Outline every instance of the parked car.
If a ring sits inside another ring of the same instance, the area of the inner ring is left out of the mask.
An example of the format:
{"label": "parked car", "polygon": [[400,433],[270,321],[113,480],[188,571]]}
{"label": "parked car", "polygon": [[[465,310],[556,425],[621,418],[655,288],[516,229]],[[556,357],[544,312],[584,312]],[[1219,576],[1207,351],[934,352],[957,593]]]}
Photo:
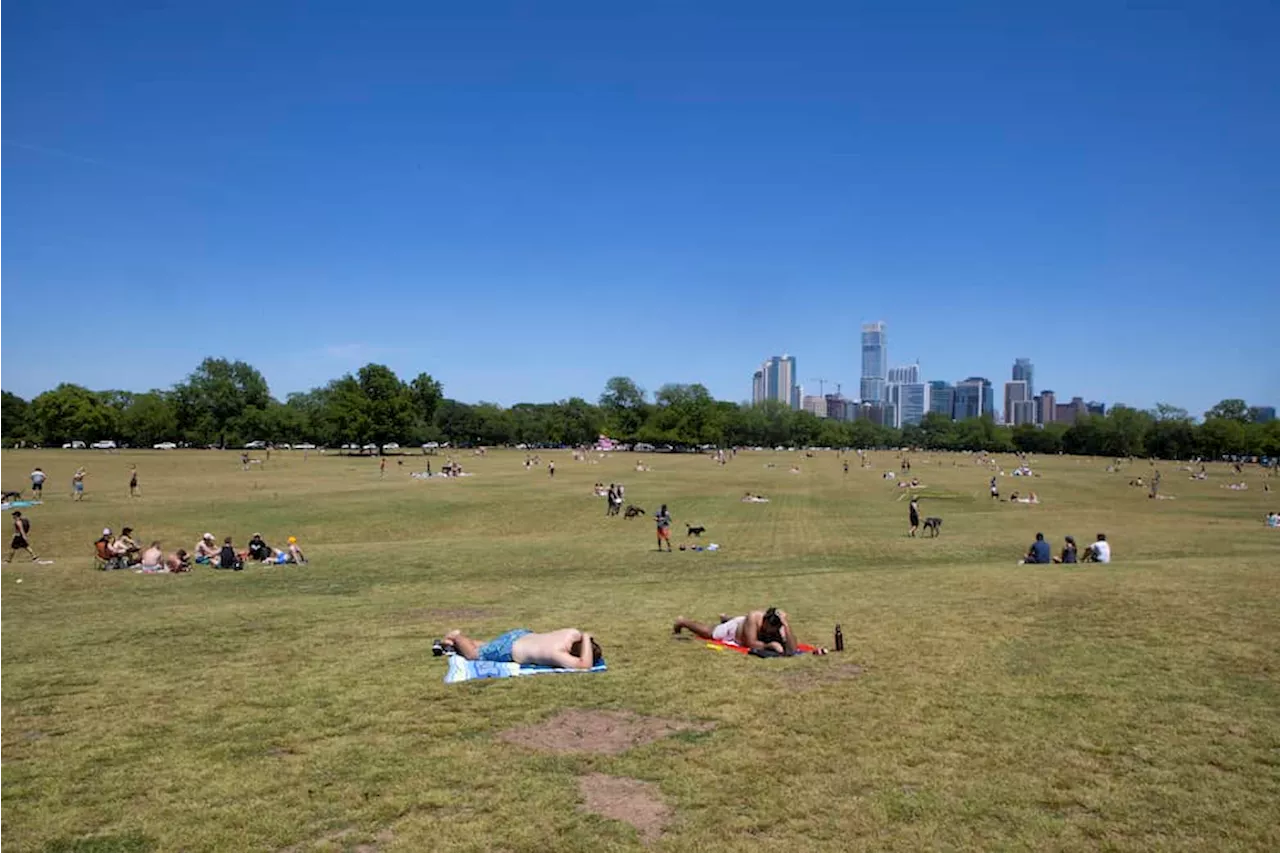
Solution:
{"label": "parked car", "polygon": [[62,449],[83,449],[87,446],[84,441],[76,440],[62,445]]}
{"label": "parked car", "polygon": [[377,444],[369,443],[358,449],[360,449],[364,451],[377,452],[379,448]]}
{"label": "parked car", "polygon": [[400,450],[400,445],[395,442],[390,442],[383,445],[382,448],[384,451],[391,450]]}
{"label": "parked car", "polygon": [[111,440],[103,440],[94,443],[89,447],[92,449],[108,450],[117,448],[116,442]]}
{"label": "parked car", "polygon": [[153,448],[159,450],[172,450],[177,448],[176,444],[172,442],[162,442],[154,445]]}
{"label": "parked car", "polygon": [[268,444],[264,441],[258,440],[249,442],[244,445],[244,449],[254,450],[261,449],[265,449]]}
{"label": "parked car", "polygon": [[435,449],[441,446],[438,444],[440,443],[433,441],[422,444],[422,449]]}
{"label": "parked car", "polygon": [[634,445],[634,450],[638,452],[653,452],[655,449],[653,445],[645,442],[639,442]]}
{"label": "parked car", "polygon": [[293,449],[298,449],[307,450],[316,449],[316,445],[311,443],[301,443],[293,446]]}

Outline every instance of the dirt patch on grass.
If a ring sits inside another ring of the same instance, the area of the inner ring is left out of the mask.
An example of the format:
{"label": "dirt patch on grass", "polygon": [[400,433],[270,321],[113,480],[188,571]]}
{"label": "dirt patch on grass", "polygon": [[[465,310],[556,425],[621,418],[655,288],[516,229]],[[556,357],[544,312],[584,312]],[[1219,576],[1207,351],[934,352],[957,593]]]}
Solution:
{"label": "dirt patch on grass", "polygon": [[499,734],[499,738],[507,742],[537,750],[563,754],[617,754],[680,732],[710,730],[715,725],[643,716],[625,711],[596,711],[569,709],[541,723],[510,729]]}
{"label": "dirt patch on grass", "polygon": [[796,691],[803,691],[856,678],[864,674],[864,669],[861,665],[849,663],[838,664],[834,663],[824,663],[807,667],[801,671],[785,673],[779,678],[783,686]]}
{"label": "dirt patch on grass", "polygon": [[670,821],[672,811],[662,800],[657,786],[652,783],[626,777],[617,777],[594,773],[579,778],[579,788],[584,801],[583,810],[629,824],[637,829],[643,842],[647,844],[657,841]]}

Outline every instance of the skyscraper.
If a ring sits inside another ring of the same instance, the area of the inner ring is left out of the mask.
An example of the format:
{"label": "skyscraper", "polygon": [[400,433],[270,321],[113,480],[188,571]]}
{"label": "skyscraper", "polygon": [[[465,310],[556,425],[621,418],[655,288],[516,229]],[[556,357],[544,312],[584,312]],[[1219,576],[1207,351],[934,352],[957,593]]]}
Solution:
{"label": "skyscraper", "polygon": [[1026,380],[1016,380],[1005,383],[1004,390],[1004,424],[1009,425],[1018,425],[1030,423],[1034,423],[1035,419],[1034,403],[1028,394],[1028,388]]}
{"label": "skyscraper", "polygon": [[1026,399],[1031,400],[1035,395],[1034,383],[1033,379],[1034,369],[1032,362],[1029,358],[1017,358],[1012,369],[1012,381],[1025,381],[1027,393]]}
{"label": "skyscraper", "polygon": [[989,415],[993,415],[994,405],[994,393],[990,380],[980,377],[970,377],[956,384],[955,391],[954,417],[958,420]]}
{"label": "skyscraper", "polygon": [[887,344],[886,325],[882,322],[863,324],[861,333],[862,365],[860,392],[861,400],[865,402],[883,402],[887,363]]}
{"label": "skyscraper", "polygon": [[1037,409],[1036,422],[1043,425],[1054,422],[1056,418],[1056,413],[1057,409],[1055,392],[1051,390],[1044,390],[1035,398],[1037,401]]}
{"label": "skyscraper", "polygon": [[776,401],[794,409],[800,409],[800,388],[795,381],[796,373],[796,357],[785,355],[772,357],[762,364],[761,368],[753,374],[753,390],[752,403],[757,405],[766,401]]}
{"label": "skyscraper", "polygon": [[929,392],[929,401],[928,412],[933,413],[938,413],[950,419],[955,417],[955,387],[948,382],[935,380],[928,383],[930,387]]}
{"label": "skyscraper", "polygon": [[918,364],[890,368],[888,372],[885,398],[894,408],[894,426],[919,425],[928,406],[928,386],[920,382]]}

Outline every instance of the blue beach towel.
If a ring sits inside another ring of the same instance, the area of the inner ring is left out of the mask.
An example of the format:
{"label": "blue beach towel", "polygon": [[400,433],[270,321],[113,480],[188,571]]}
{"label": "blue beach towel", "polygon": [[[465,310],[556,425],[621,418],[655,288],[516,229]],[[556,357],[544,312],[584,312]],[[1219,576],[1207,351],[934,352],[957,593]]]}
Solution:
{"label": "blue beach towel", "polygon": [[18,509],[42,505],[43,500],[16,500],[11,502],[6,502],[0,503],[0,511],[7,510],[14,508]]}
{"label": "blue beach towel", "polygon": [[588,670],[517,664],[513,662],[474,661],[468,660],[460,655],[455,654],[448,657],[448,669],[443,681],[447,684],[483,679],[493,679],[535,675],[589,673],[606,671],[607,667],[603,660]]}

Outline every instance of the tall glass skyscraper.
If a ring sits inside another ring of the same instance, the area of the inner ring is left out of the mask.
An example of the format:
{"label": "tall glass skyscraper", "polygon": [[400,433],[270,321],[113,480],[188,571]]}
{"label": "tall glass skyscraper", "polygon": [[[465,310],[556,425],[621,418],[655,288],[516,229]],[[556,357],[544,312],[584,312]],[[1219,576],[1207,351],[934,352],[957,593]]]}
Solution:
{"label": "tall glass skyscraper", "polygon": [[[1035,395],[1035,391],[1033,378],[1034,370],[1033,364],[1029,358],[1017,358],[1012,369],[1012,381],[1025,381],[1027,388],[1026,400],[1031,400]],[[1006,420],[1009,418],[1006,412]]]}
{"label": "tall glass skyscraper", "polygon": [[955,387],[948,382],[935,380],[928,383],[930,387],[928,412],[941,414],[948,418],[955,418]]}
{"label": "tall glass skyscraper", "polygon": [[971,377],[956,383],[954,395],[954,417],[958,420],[994,414],[994,393],[990,380],[980,377]]}
{"label": "tall glass skyscraper", "polygon": [[886,325],[882,322],[863,324],[861,336],[861,372],[860,397],[863,402],[882,402],[885,398],[885,388],[887,372],[887,346]]}
{"label": "tall glass skyscraper", "polygon": [[753,387],[752,400],[753,404],[759,404],[769,400],[777,401],[794,409],[800,409],[800,389],[796,379],[796,358],[785,354],[769,358],[753,376]]}

